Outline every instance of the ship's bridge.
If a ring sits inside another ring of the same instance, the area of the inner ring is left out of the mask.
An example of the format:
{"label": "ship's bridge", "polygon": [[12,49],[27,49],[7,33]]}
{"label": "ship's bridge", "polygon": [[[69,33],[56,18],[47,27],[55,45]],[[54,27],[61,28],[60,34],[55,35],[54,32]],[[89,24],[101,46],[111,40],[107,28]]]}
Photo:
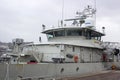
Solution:
{"label": "ship's bridge", "polygon": [[87,40],[96,39],[94,40],[99,40],[100,41],[102,36],[106,35],[102,33],[95,30],[89,28],[79,27],[63,27],[59,28],[55,28],[43,31],[42,33],[43,33],[47,35],[48,41],[51,41],[57,38],[61,38],[60,37],[64,38],[68,38],[69,36],[69,41],[71,37],[72,41],[75,37],[79,39],[80,37],[86,39]]}
{"label": "ship's bridge", "polygon": [[[46,34],[49,42],[65,42],[74,43],[74,44],[78,42],[79,44],[82,43],[86,43],[86,41],[88,42],[92,40],[94,40],[101,41],[101,37],[105,35],[104,34],[95,30],[94,18],[95,16],[96,10],[89,6],[87,7],[81,12],[76,12],[76,16],[77,15],[75,18],[67,19],[61,21],[61,27],[54,28],[52,29],[45,30],[45,29],[45,25],[41,25],[43,26],[43,30],[44,30],[46,31],[41,32],[45,34]],[[64,21],[72,21],[73,23],[72,22],[72,27],[71,27],[67,25],[66,26],[66,22],[64,25]],[[87,43],[90,44],[92,43]]]}

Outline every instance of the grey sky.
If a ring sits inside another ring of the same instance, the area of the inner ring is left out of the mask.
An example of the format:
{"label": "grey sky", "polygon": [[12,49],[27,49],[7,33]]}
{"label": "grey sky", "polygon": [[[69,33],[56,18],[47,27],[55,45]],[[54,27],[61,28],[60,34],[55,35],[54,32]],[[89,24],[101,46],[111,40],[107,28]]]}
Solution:
{"label": "grey sky", "polygon": [[[24,41],[31,41],[38,42],[38,37],[41,36],[42,36],[44,41],[45,37],[45,36],[41,34],[42,27],[40,26],[43,24],[47,25],[47,27],[49,27],[53,25],[57,25],[59,20],[61,19],[62,4],[62,0],[0,0],[0,41],[7,42],[11,42],[12,39],[17,38],[22,38],[26,40]],[[105,26],[106,28],[106,37],[103,37],[103,40],[106,41],[120,42],[120,36],[119,38],[120,30],[120,11],[119,9],[120,5],[120,1],[118,0],[96,0],[97,2],[97,29],[101,31],[102,26]],[[91,4],[93,5],[94,0],[65,0],[64,5],[65,5],[64,10],[64,18],[71,18],[75,16],[75,12],[79,10],[82,10],[86,5]]]}

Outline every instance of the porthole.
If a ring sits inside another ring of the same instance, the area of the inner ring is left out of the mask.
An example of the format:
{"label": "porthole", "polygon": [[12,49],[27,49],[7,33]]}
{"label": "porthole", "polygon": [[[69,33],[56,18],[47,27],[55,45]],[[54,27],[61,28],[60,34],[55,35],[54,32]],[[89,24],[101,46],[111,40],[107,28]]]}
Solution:
{"label": "porthole", "polygon": [[79,67],[77,67],[76,69],[77,73],[79,71]]}
{"label": "porthole", "polygon": [[64,68],[62,68],[60,72],[63,73],[64,72]]}

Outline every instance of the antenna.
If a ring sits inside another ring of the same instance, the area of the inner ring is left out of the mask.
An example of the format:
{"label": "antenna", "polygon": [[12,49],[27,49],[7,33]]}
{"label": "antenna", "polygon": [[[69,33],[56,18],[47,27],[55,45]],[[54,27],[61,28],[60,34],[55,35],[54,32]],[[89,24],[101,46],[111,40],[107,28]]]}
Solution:
{"label": "antenna", "polygon": [[[94,5],[96,11],[96,0],[94,0]],[[94,24],[96,29],[96,13],[95,15],[95,23]]]}
{"label": "antenna", "polygon": [[64,27],[64,0],[62,0],[62,17],[61,26]]}

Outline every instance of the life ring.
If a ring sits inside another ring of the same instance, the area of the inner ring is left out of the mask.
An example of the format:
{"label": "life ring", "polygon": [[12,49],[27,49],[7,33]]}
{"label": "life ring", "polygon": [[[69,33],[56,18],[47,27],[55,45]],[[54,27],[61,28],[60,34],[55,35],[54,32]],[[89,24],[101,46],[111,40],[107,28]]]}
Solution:
{"label": "life ring", "polygon": [[116,68],[116,66],[114,64],[111,66],[112,70],[115,70]]}
{"label": "life ring", "polygon": [[77,63],[78,63],[78,56],[75,55],[74,58],[74,62]]}

